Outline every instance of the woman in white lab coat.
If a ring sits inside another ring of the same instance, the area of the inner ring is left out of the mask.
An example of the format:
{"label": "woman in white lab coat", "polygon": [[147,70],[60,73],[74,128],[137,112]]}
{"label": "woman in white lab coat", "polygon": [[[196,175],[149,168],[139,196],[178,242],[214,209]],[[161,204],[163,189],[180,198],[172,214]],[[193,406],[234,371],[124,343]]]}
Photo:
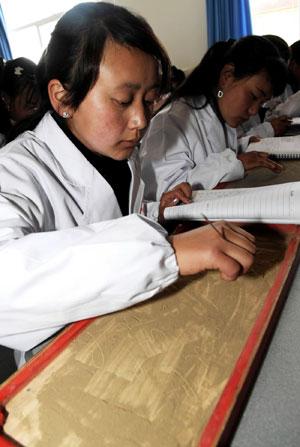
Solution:
{"label": "woman in white lab coat", "polygon": [[36,81],[36,64],[29,59],[22,57],[6,61],[3,65],[0,77],[0,131],[4,137],[2,142],[0,142],[1,146],[15,138],[15,131],[22,121],[32,115],[38,108],[40,99],[39,90]]}
{"label": "woman in white lab coat", "polygon": [[[158,223],[142,215],[143,184],[140,180],[138,155],[136,147],[149,121],[154,100],[167,85],[169,60],[147,23],[121,7],[103,2],[78,4],[60,19],[54,30],[48,47],[39,64],[38,70],[45,114],[34,129],[24,133],[3,148],[0,154],[0,267],[1,274],[0,325],[0,344],[18,350],[20,365],[32,350],[70,322],[120,310],[151,297],[176,280],[180,274],[193,274],[209,268],[219,269],[223,278],[234,279],[251,266],[255,249],[253,237],[241,228],[223,223],[217,224],[224,233],[224,239],[210,226],[170,237]],[[185,184],[182,190],[172,192],[163,200],[188,200],[189,190]]]}
{"label": "woman in white lab coat", "polygon": [[300,116],[300,47],[300,39],[290,46],[290,58],[288,64],[288,84],[284,95],[277,98],[274,98],[274,102],[269,105],[269,109],[266,115],[266,119],[270,121],[271,120],[283,114],[291,118]]}
{"label": "woman in white lab coat", "polygon": [[159,199],[161,195],[181,182],[189,182],[194,189],[211,189],[220,182],[231,181],[242,178],[247,170],[261,165],[278,172],[280,165],[268,159],[266,154],[258,153],[249,154],[239,153],[236,128],[251,116],[256,114],[263,103],[274,94],[281,94],[286,84],[286,66],[280,59],[276,48],[262,36],[247,36],[234,43],[219,42],[210,49],[199,64],[173,96],[171,102],[154,117],[142,142],[142,175],[146,184],[145,197],[152,200]]}
{"label": "woman in white lab coat", "polygon": [[[240,125],[237,130],[238,134],[238,138],[245,138],[253,136],[260,138],[279,136],[283,135],[286,131],[290,124],[290,120],[287,116],[282,114],[272,118],[268,121],[264,120],[266,114],[270,107],[275,107],[275,102],[282,102],[290,95],[291,86],[287,84],[283,92],[279,97],[275,97],[263,105],[258,114],[252,116]],[[290,49],[286,41],[279,36],[270,34],[262,36],[271,42],[277,49],[280,56],[288,67],[290,57]],[[243,145],[243,141],[238,141]]]}
{"label": "woman in white lab coat", "polygon": [[288,84],[286,89],[285,96],[281,97],[275,99],[274,103],[266,115],[269,120],[275,117],[279,116],[284,113],[289,117],[296,117],[300,116],[300,40],[298,40],[290,46],[290,57],[288,63]]}

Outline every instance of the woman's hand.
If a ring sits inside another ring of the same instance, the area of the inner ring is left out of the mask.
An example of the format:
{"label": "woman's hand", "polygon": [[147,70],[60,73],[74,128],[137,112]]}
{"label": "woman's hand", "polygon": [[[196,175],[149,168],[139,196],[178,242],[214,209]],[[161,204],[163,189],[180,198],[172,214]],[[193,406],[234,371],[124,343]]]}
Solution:
{"label": "woman's hand", "polygon": [[282,165],[270,159],[268,153],[257,151],[251,151],[251,152],[239,154],[237,157],[243,164],[245,171],[247,171],[259,167],[263,167],[267,168],[276,173],[280,173],[283,169]]}
{"label": "woman's hand", "polygon": [[219,270],[222,278],[226,280],[234,280],[240,275],[247,272],[253,263],[255,250],[255,237],[237,225],[230,223],[221,221],[213,223],[213,226],[209,224],[191,231],[170,236],[169,239],[174,249],[181,275],[192,275],[206,270],[213,269]]}
{"label": "woman's hand", "polygon": [[251,136],[249,139],[249,144],[251,143],[255,143],[261,141],[261,138],[257,136]]}
{"label": "woman's hand", "polygon": [[284,134],[284,133],[290,125],[291,123],[291,119],[286,116],[281,116],[277,118],[275,118],[270,121],[274,131],[274,135],[276,136],[280,136]]}
{"label": "woman's hand", "polygon": [[164,218],[163,216],[165,207],[175,206],[179,203],[188,204],[186,203],[191,203],[192,191],[191,185],[187,181],[179,184],[171,190],[167,192],[162,194],[159,207],[159,217],[158,221],[163,224]]}

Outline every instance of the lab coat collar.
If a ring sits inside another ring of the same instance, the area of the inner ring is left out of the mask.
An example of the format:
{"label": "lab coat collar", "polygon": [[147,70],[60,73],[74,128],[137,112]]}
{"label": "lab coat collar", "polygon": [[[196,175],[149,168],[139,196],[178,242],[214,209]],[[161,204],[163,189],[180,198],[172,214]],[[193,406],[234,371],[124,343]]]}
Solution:
{"label": "lab coat collar", "polygon": [[[81,186],[89,186],[93,177],[92,172],[94,168],[69,139],[55,121],[49,112],[47,112],[35,129],[35,135],[41,140],[46,142],[59,165],[59,167],[66,180],[74,185]],[[67,173],[63,171],[65,166],[67,166]]]}
{"label": "lab coat collar", "polygon": [[[93,186],[93,179],[96,172],[99,177],[100,182],[108,188],[112,190],[111,186],[107,182],[100,174],[68,138],[52,117],[48,111],[37,126],[34,132],[37,138],[47,143],[59,165],[59,168],[66,181],[74,185],[85,188]],[[136,212],[140,212],[144,188],[144,184],[141,180],[139,155],[136,147],[128,161],[132,176],[129,198],[129,213]],[[67,166],[67,172],[65,172],[65,166]]]}

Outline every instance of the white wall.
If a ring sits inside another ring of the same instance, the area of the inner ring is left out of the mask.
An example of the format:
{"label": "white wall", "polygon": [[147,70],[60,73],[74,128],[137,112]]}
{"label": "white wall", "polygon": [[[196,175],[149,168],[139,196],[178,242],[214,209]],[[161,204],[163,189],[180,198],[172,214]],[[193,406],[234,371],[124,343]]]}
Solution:
{"label": "white wall", "polygon": [[171,59],[171,63],[184,70],[194,67],[200,60],[206,51],[207,47],[206,4],[205,0],[118,0],[110,2],[124,6],[146,18],[150,25],[165,47]]}

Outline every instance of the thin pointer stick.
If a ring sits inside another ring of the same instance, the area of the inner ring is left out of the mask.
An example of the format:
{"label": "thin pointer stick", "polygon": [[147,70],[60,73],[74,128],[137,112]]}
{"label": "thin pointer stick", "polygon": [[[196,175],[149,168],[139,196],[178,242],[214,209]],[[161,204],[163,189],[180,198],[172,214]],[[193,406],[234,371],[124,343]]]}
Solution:
{"label": "thin pointer stick", "polygon": [[202,212],[201,214],[207,224],[211,225],[216,232],[225,240],[227,239],[225,238],[223,229],[222,227],[222,232],[215,226],[213,222],[211,222]]}

